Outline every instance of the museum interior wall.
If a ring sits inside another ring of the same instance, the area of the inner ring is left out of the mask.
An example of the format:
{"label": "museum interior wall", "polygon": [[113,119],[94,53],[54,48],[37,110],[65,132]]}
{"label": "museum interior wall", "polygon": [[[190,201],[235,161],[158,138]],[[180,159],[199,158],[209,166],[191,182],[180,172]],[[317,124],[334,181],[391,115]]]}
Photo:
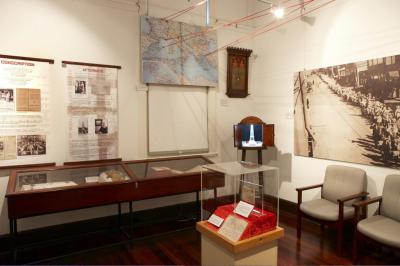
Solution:
{"label": "museum interior wall", "polygon": [[[276,149],[265,150],[264,162],[279,165],[281,172],[280,197],[293,202],[297,202],[297,195],[294,188],[321,183],[327,165],[336,164],[352,166],[364,169],[368,175],[368,190],[372,196],[381,195],[385,177],[389,174],[398,173],[398,170],[387,168],[294,156],[293,85],[293,77],[295,72],[313,69],[399,54],[400,50],[400,22],[397,11],[400,7],[400,2],[395,0],[382,1],[366,0],[352,0],[350,1],[337,1],[313,14],[306,17],[304,22],[298,20],[273,31],[260,36],[254,40],[254,53],[252,67],[252,77],[250,83],[250,96],[243,100],[229,100],[228,107],[218,109],[218,118],[224,126],[223,131],[218,132],[220,136],[225,136],[221,141],[223,146],[222,150],[223,160],[234,158],[237,151],[230,148],[232,144],[230,138],[231,124],[237,122],[240,118],[250,114],[258,116],[267,122],[275,124],[276,130],[275,141]],[[311,191],[304,194],[303,200],[308,200],[318,196],[316,191]],[[261,26],[267,23],[259,22]]]}
{"label": "museum interior wall", "polygon": [[[238,158],[237,150],[233,146],[232,126],[246,116],[255,115],[267,123],[275,124],[275,147],[264,151],[264,163],[280,166],[280,197],[295,203],[296,199],[295,188],[305,185],[321,183],[327,164],[352,165],[366,170],[369,178],[369,191],[373,196],[381,194],[385,175],[396,172],[392,169],[294,156],[293,85],[293,74],[298,71],[346,63],[400,53],[400,21],[398,17],[400,2],[396,0],[385,0],[384,6],[381,1],[367,0],[346,1],[338,1],[331,6],[307,17],[304,21],[296,21],[237,46],[254,50],[250,59],[249,96],[244,99],[234,99],[226,97],[226,52],[219,52],[219,88],[209,88],[208,101],[210,158],[215,161],[232,161]],[[133,1],[119,0],[112,1],[104,0],[2,0],[2,15],[0,19],[0,29],[2,33],[0,44],[0,53],[15,55],[49,58],[56,59],[55,65],[51,66],[51,111],[51,156],[58,165],[66,160],[67,135],[68,131],[67,121],[65,80],[61,60],[121,65],[119,73],[119,154],[125,160],[147,158],[147,96],[146,87],[140,83],[139,18],[137,8]],[[22,230],[116,214],[116,206],[110,206],[20,220],[20,226]],[[227,21],[241,17],[260,7],[250,0],[236,1],[234,6],[230,0],[212,1],[212,17],[222,21]],[[187,0],[150,0],[149,15],[161,17],[179,10]],[[161,200],[157,199],[134,203],[135,210],[152,208],[194,200],[194,195],[180,195]],[[238,38],[256,26],[266,24],[258,20],[255,25],[250,24],[218,31],[219,45],[225,44]],[[8,178],[0,176],[0,235],[8,232],[7,206],[4,197]],[[178,19],[189,23],[204,24],[204,10],[199,9],[187,16],[183,16]],[[318,196],[310,192],[304,195],[305,200]],[[144,4],[140,11],[143,15],[146,11]],[[249,153],[251,161],[255,159],[255,154]]]}
{"label": "museum interior wall", "polygon": [[[115,1],[101,0],[36,0],[32,1],[16,0],[4,0],[1,4],[3,14],[0,19],[0,29],[6,37],[2,38],[0,49],[2,54],[49,58],[55,59],[55,64],[51,66],[51,120],[50,125],[51,137],[48,141],[50,156],[57,164],[61,164],[67,160],[68,128],[66,79],[64,73],[66,69],[61,67],[61,60],[116,65],[123,67],[118,73],[119,85],[118,91],[119,121],[119,156],[125,160],[133,160],[147,158],[147,97],[146,86],[140,83],[140,33],[138,9],[134,1],[119,0]],[[22,230],[116,214],[117,206],[109,206],[25,219],[21,219],[19,225]],[[216,113],[218,108],[217,101],[217,94],[224,91],[226,75],[226,56],[222,52],[219,58],[220,69],[219,74],[222,81],[219,88],[210,88],[208,95],[209,138],[210,154],[218,161],[219,139],[213,137],[219,129]],[[247,1],[239,1],[234,5],[228,4],[229,0],[215,1],[212,7],[212,18],[221,21],[228,21],[246,15],[248,11]],[[135,202],[134,211],[196,200],[194,194],[189,194],[149,200],[142,202]],[[186,0],[174,1],[150,0],[149,15],[159,17],[167,16],[181,9],[182,5],[186,4]],[[4,197],[7,185],[8,177],[0,177],[0,235],[8,232],[7,204]],[[219,42],[224,43],[235,40],[251,27],[245,26],[218,31]],[[195,11],[188,16],[181,16],[180,20],[188,23],[204,25],[204,9]],[[144,1],[142,1],[141,15],[146,13]],[[251,48],[253,42],[247,42],[244,47]],[[14,15],[18,13],[18,20]]]}

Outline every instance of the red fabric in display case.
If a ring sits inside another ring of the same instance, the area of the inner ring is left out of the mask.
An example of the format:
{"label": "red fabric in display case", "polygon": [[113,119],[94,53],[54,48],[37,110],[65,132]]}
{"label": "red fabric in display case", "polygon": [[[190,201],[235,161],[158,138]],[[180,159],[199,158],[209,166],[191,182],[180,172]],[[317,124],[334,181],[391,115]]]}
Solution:
{"label": "red fabric in display case", "polygon": [[[251,213],[248,218],[246,218],[238,214],[234,214],[240,219],[242,219],[248,222],[248,224],[240,239],[242,240],[276,229],[276,222],[277,224],[276,216],[274,213],[264,210],[262,213],[262,210],[255,207]],[[213,214],[218,216],[225,220],[229,215],[233,214],[234,208],[234,204],[227,204],[229,205],[219,206]],[[207,222],[207,224],[211,230],[218,231],[219,228]]]}

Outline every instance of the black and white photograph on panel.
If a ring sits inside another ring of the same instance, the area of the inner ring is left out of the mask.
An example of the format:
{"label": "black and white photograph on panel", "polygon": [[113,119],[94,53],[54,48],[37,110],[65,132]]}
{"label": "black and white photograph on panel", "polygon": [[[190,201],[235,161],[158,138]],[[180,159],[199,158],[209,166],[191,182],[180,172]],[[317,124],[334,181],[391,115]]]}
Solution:
{"label": "black and white photograph on panel", "polygon": [[86,94],[86,81],[81,81],[77,80],[76,82],[75,80],[75,94]]}
{"label": "black and white photograph on panel", "polygon": [[14,90],[12,89],[8,89],[0,88],[0,112],[11,112],[15,111],[14,96]]}
{"label": "black and white photograph on panel", "polygon": [[294,74],[294,107],[295,135],[294,144],[295,155],[393,168],[400,168],[400,55],[396,55],[358,62],[299,72]]}
{"label": "black and white photograph on panel", "polygon": [[84,118],[79,118],[78,127],[78,135],[87,135],[89,132],[88,122],[88,118],[86,117],[82,117]]}
{"label": "black and white photograph on panel", "polygon": [[17,146],[18,156],[26,156],[41,155],[45,155],[46,153],[46,136],[44,135],[19,135],[21,136],[17,136]]}
{"label": "black and white photograph on panel", "polygon": [[108,124],[106,119],[95,119],[95,134],[108,134]]}

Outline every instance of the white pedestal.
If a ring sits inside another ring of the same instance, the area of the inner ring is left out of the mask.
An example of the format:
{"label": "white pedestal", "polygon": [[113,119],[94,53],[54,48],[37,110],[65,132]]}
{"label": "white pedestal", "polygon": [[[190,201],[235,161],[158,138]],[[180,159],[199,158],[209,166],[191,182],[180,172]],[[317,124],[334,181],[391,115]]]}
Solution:
{"label": "white pedestal", "polygon": [[203,266],[230,265],[244,265],[248,266],[255,265],[277,265],[278,248],[277,243],[279,238],[283,237],[284,233],[283,229],[278,227],[276,230],[241,241],[235,243],[221,236],[217,233],[205,226],[204,222],[199,222],[197,225],[197,229],[202,235],[202,253],[201,257]]}

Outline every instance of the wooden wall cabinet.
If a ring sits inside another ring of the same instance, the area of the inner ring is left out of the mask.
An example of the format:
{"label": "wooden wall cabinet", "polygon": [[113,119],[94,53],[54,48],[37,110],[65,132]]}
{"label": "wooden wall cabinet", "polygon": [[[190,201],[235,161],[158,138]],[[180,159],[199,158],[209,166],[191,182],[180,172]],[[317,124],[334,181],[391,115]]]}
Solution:
{"label": "wooden wall cabinet", "polygon": [[244,98],[249,95],[248,90],[249,63],[249,58],[253,50],[231,47],[227,48],[228,57],[227,62],[228,62],[227,71],[227,90],[226,95],[231,98]]}

